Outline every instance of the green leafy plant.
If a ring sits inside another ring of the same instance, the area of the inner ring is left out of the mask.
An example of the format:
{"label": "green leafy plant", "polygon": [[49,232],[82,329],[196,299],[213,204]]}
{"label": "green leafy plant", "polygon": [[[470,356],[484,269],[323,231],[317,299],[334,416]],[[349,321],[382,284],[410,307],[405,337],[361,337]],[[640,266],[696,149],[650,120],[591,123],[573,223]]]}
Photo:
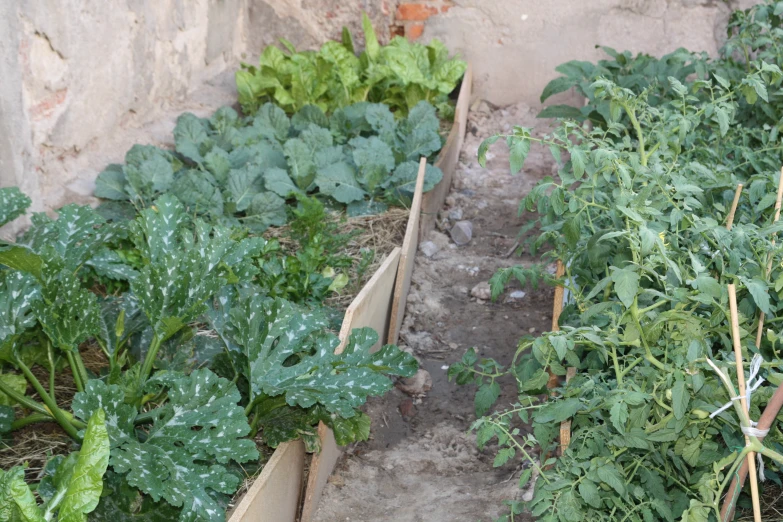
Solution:
{"label": "green leafy plant", "polygon": [[[131,222],[108,223],[92,209],[73,205],[63,208],[56,220],[34,215],[33,226],[18,243],[2,243],[0,252],[0,432],[14,431],[38,422],[54,422],[83,447],[80,459],[87,458],[88,439],[99,423],[106,436],[109,495],[91,486],[89,495],[71,500],[59,464],[50,464],[37,487],[50,519],[59,504],[58,520],[70,520],[71,503],[82,514],[95,510],[102,517],[131,517],[155,511],[170,519],[224,521],[226,505],[244,476],[236,465],[259,460],[255,436],[271,446],[302,437],[312,451],[318,448],[315,428],[320,420],[332,426],[341,444],[369,437],[369,418],[356,409],[371,395],[387,391],[392,383],[385,375],[410,375],[416,371],[415,359],[390,345],[370,355],[378,335],[366,329],[354,332],[339,356],[334,354],[339,340],[329,333],[324,312],[270,297],[274,292],[264,284],[263,260],[270,251],[267,241],[193,218],[173,195],[158,197]],[[82,273],[99,267],[125,279],[128,290],[124,294],[99,298],[84,286]],[[141,261],[139,270],[127,268],[109,247],[119,236],[132,244]],[[53,383],[63,368],[69,368],[77,392],[67,408]],[[85,343],[95,343],[105,355],[104,368],[87,370],[81,356]],[[30,495],[16,488],[24,474],[20,467],[0,477],[13,485],[14,497],[7,502],[28,502]],[[299,230],[326,231],[328,225],[308,223],[318,212],[302,210]],[[36,364],[49,373],[48,387],[39,380]],[[91,472],[91,480],[101,485],[105,462],[99,476]],[[27,396],[28,384],[37,396]],[[34,503],[17,508],[32,510]]]}
{"label": "green leafy plant", "polygon": [[[758,315],[764,313],[771,318],[759,352],[765,357],[762,374],[775,383],[780,351],[777,314],[781,311],[781,247],[773,240],[782,227],[774,222],[774,202],[783,150],[774,127],[747,127],[736,122],[746,105],[761,113],[769,98],[766,93],[782,79],[778,66],[753,60],[741,77],[731,81],[717,74],[667,78],[667,89],[656,83],[657,67],[644,68],[641,79],[620,87],[613,77],[597,78],[584,88],[594,107],[562,121],[552,135],[537,138],[520,126],[506,137],[512,172],[519,172],[533,143],[549,146],[559,167],[558,178],[544,178],[520,204],[520,211],[537,212],[540,234],[530,242],[533,253],[549,244],[548,258],[562,261],[566,275],[559,281],[572,295],[560,318],[560,330],[522,339],[511,366],[477,358],[472,350],[448,372],[458,383],[477,385],[476,406],[480,419],[473,425],[480,448],[497,442],[497,467],[519,456],[530,463],[519,478],[521,488],[534,481],[534,495],[529,502],[511,501],[509,520],[526,510],[541,521],[617,520],[638,521],[719,521],[720,502],[736,465],[744,455],[744,440],[737,418],[726,412],[708,417],[734,394],[706,360],[733,361],[726,284],[740,285],[739,305],[746,361],[757,351],[754,341]],[[759,449],[767,458],[767,478],[779,482],[780,431],[774,428]],[[492,292],[497,296],[512,276],[524,282],[548,279],[538,270],[520,270],[496,274]],[[504,377],[517,381],[519,401],[493,410]],[[539,400],[551,375],[565,376],[567,367],[576,367],[577,375],[559,386],[545,404]],[[753,393],[749,417],[756,419],[777,386],[762,386]],[[557,457],[560,422],[572,419],[569,449]],[[732,229],[725,226],[737,183],[744,184]],[[479,161],[483,163],[496,135],[479,148]],[[592,129],[581,123],[594,112],[600,115]],[[530,421],[533,431],[522,429]]]}
{"label": "green leafy plant", "polygon": [[317,51],[297,51],[289,41],[281,40],[285,50],[270,45],[262,52],[258,67],[242,63],[242,70],[235,72],[240,105],[246,114],[254,114],[267,102],[274,102],[292,115],[311,104],[327,114],[358,102],[386,103],[394,113],[403,117],[423,100],[438,107],[444,119],[452,116],[453,111],[447,97],[455,88],[466,69],[466,63],[458,59],[450,59],[448,50],[436,39],[426,46],[397,36],[387,46],[380,46],[369,18],[364,14],[363,19],[365,50],[357,57],[351,33],[344,29],[342,42],[328,41]]}
{"label": "green leafy plant", "polygon": [[[385,209],[387,204],[409,201],[414,189],[420,157],[433,157],[442,148],[438,121],[432,105],[422,102],[414,106],[406,118],[396,120],[387,107],[381,104],[360,103],[338,110],[328,119],[318,107],[307,106],[290,119],[279,107],[266,103],[254,117],[243,120],[229,107],[220,108],[210,119],[201,119],[189,113],[181,115],[175,129],[176,153],[149,146],[135,146],[127,153],[125,166],[112,165],[98,176],[95,194],[99,197],[132,204],[143,209],[162,194],[173,194],[184,203],[189,212],[225,226],[245,227],[259,234],[270,226],[285,224],[289,218],[286,201],[308,194],[316,194],[338,204],[346,205],[349,215],[376,213]],[[443,176],[439,168],[427,165],[425,191],[433,188]]]}

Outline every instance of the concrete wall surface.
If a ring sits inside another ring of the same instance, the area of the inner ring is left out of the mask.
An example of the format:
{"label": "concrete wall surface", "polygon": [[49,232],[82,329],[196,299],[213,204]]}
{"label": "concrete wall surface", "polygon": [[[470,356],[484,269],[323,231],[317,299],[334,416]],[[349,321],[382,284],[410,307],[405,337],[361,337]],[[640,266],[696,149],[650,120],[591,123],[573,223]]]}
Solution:
{"label": "concrete wall surface", "polygon": [[[185,111],[207,114],[236,100],[233,73],[241,61],[255,62],[263,47],[283,36],[300,48],[313,48],[330,38],[337,38],[344,24],[359,36],[361,11],[368,11],[382,40],[396,33],[426,40],[436,37],[474,63],[476,95],[498,105],[522,101],[535,105],[545,84],[556,75],[554,66],[572,59],[598,60],[602,54],[595,44],[660,54],[682,47],[715,53],[724,38],[722,29],[731,9],[753,5],[751,0],[227,0],[0,0],[0,186],[18,185],[33,198],[35,211],[51,211],[69,202],[91,202],[95,176],[110,162],[120,162],[133,143],[167,144],[177,115]],[[24,219],[4,230],[6,236],[24,226]]]}
{"label": "concrete wall surface", "polygon": [[404,17],[411,12],[410,17],[399,20],[406,30],[413,29],[414,34],[423,30],[422,39],[438,38],[474,64],[474,93],[495,104],[504,105],[520,101],[536,106],[544,86],[559,74],[554,71],[555,66],[570,60],[597,60],[606,56],[596,45],[659,55],[665,54],[680,47],[715,54],[725,39],[725,27],[730,11],[750,7],[758,2],[751,0],[420,0],[403,0],[397,11]]}

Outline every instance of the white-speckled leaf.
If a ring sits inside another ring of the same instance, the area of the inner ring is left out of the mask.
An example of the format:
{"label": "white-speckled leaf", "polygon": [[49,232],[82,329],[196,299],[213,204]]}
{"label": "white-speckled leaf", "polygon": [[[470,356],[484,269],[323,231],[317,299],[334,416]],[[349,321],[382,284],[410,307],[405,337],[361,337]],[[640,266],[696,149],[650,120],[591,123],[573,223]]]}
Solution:
{"label": "white-speckled leaf", "polygon": [[223,465],[230,461],[245,462],[259,458],[254,442],[244,438],[250,430],[243,408],[238,405],[240,395],[235,385],[206,369],[200,369],[187,376],[176,373],[160,372],[149,381],[144,390],[149,393],[167,391],[167,400],[155,410],[143,442],[136,438],[132,428],[135,412],[123,403],[124,395],[118,386],[106,386],[102,381],[90,381],[86,391],[77,395],[74,400],[74,412],[81,418],[91,414],[94,408],[101,407],[105,409],[112,446],[111,465],[117,473],[124,474],[129,484],[148,494],[156,501],[163,499],[175,506],[182,507],[179,521],[225,521],[224,511],[207,491],[232,494],[239,485],[240,480]]}
{"label": "white-speckled leaf", "polygon": [[31,203],[30,199],[16,187],[0,188],[0,226],[6,224],[24,213]]}
{"label": "white-speckled leaf", "polygon": [[23,332],[35,325],[36,319],[32,311],[32,305],[33,301],[40,299],[40,288],[31,275],[13,271],[0,271],[0,359],[9,359],[11,355],[13,344]]}

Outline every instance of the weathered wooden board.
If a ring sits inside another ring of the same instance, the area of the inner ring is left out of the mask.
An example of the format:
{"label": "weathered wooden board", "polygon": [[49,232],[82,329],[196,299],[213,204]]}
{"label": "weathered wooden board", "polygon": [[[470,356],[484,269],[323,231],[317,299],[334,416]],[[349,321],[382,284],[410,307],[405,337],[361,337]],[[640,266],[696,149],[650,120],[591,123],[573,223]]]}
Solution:
{"label": "weathered wooden board", "polygon": [[372,277],[357,295],[347,309],[344,318],[339,335],[341,342],[335,353],[342,353],[348,340],[351,331],[356,328],[367,327],[373,328],[379,334],[379,341],[372,347],[371,352],[377,351],[385,342],[388,337],[390,318],[395,281],[398,269],[401,251],[400,247],[396,247],[387,257]]}
{"label": "weathered wooden board", "polygon": [[[371,327],[379,333],[379,342],[370,350],[377,350],[388,337],[392,300],[400,258],[401,249],[397,247],[387,257],[369,281],[354,299],[346,312],[339,335],[342,342],[335,352],[342,353],[352,328]],[[318,430],[321,443],[321,451],[313,455],[309,472],[300,522],[310,522],[315,514],[326,483],[334,468],[341,453],[340,449],[337,445],[332,430],[320,422]]]}
{"label": "weathered wooden board", "polygon": [[227,522],[296,522],[300,501],[300,495],[303,477],[305,453],[304,443],[300,440],[280,444],[251,487],[243,497],[229,518]]}
{"label": "weathered wooden board", "polygon": [[416,184],[405,235],[403,241],[394,290],[389,329],[388,344],[397,344],[398,339],[404,316],[407,298],[410,289],[413,267],[419,241],[419,226],[421,215],[422,194],[426,167],[426,158],[421,158]]}
{"label": "weathered wooden board", "polygon": [[436,164],[443,172],[443,178],[439,184],[422,197],[422,212],[420,228],[420,237],[425,238],[428,233],[434,229],[437,217],[437,213],[441,210],[450,190],[454,173],[456,169],[466,130],[472,87],[472,67],[469,62],[463,79],[456,106],[454,123]]}

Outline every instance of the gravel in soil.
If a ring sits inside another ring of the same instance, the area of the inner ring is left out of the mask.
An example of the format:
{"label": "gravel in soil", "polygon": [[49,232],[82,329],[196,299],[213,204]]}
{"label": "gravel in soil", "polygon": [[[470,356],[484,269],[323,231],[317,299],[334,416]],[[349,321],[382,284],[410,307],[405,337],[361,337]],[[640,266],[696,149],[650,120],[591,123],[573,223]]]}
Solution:
{"label": "gravel in soil", "polygon": [[[551,327],[552,288],[526,289],[524,295],[512,284],[495,303],[481,298],[479,284],[487,281],[498,268],[535,262],[531,257],[508,257],[516,242],[519,229],[531,216],[518,217],[518,203],[540,178],[554,173],[554,163],[546,149],[533,147],[523,172],[513,177],[509,172],[507,151],[501,143],[491,149],[486,170],[481,168],[475,158],[480,141],[493,134],[509,132],[515,123],[535,128],[534,134],[548,131],[547,121],[535,120],[535,111],[523,104],[500,109],[481,102],[470,113],[468,129],[452,190],[439,217],[440,230],[421,240],[434,243],[418,253],[399,344],[412,352],[431,376],[433,388],[422,394],[410,396],[396,388],[384,397],[371,400],[365,409],[372,419],[371,440],[348,447],[326,487],[315,521],[320,522],[354,521],[471,522],[493,520],[504,513],[503,501],[522,497],[516,481],[526,465],[520,460],[498,469],[492,467],[493,449],[477,450],[474,433],[467,433],[475,417],[473,402],[474,388],[447,382],[447,368],[473,346],[482,357],[491,357],[505,364],[510,363],[521,335],[546,331]],[[457,246],[449,237],[449,231],[458,220],[472,223],[472,238],[465,246]],[[516,385],[507,381],[502,388],[501,404],[515,401]]]}

